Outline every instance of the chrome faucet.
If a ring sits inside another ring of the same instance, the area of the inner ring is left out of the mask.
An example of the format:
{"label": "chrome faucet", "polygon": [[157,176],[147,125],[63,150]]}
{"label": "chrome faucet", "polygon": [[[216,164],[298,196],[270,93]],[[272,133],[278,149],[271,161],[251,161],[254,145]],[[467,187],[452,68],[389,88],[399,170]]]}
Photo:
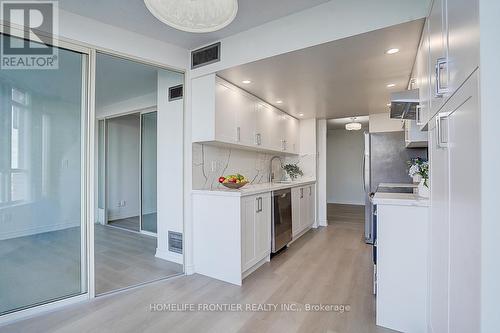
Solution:
{"label": "chrome faucet", "polygon": [[274,174],[272,168],[274,159],[278,158],[280,162],[280,166],[282,165],[282,161],[280,156],[276,155],[270,159],[269,168],[269,183],[273,183],[272,182],[274,178]]}

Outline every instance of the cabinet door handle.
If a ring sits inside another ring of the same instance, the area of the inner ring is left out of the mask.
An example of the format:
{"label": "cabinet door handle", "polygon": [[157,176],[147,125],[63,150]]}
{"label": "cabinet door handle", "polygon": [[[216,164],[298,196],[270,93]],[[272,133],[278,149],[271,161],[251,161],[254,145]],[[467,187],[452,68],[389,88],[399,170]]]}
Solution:
{"label": "cabinet door handle", "polygon": [[309,186],[309,196],[313,195],[312,194],[312,186]]}
{"label": "cabinet door handle", "polygon": [[421,120],[421,111],[422,107],[420,104],[416,106],[416,123],[419,127],[420,126],[424,125]]}
{"label": "cabinet door handle", "polygon": [[443,71],[447,68],[447,62],[446,58],[438,58],[436,62],[435,69],[436,82],[435,89],[436,89],[435,93],[435,97],[442,98],[445,93],[447,92],[447,86],[442,84],[442,77],[441,75]]}
{"label": "cabinet door handle", "polygon": [[304,197],[303,188],[301,188],[300,191],[300,198],[303,198]]}
{"label": "cabinet door handle", "polygon": [[445,118],[446,120],[449,115],[449,112],[440,112],[436,117],[436,138],[437,148],[446,148],[448,145],[448,140],[443,140],[443,137],[448,135],[448,131],[444,132],[442,122]]}
{"label": "cabinet door handle", "polygon": [[257,207],[256,212],[258,213],[262,211],[262,197],[258,197],[257,199],[256,197]]}
{"label": "cabinet door handle", "polygon": [[237,127],[236,134],[236,138],[237,136],[236,141],[239,142],[240,142],[241,136],[241,128],[239,127]]}
{"label": "cabinet door handle", "polygon": [[261,135],[262,134],[258,133],[256,135],[256,145],[259,145],[260,147],[261,143]]}

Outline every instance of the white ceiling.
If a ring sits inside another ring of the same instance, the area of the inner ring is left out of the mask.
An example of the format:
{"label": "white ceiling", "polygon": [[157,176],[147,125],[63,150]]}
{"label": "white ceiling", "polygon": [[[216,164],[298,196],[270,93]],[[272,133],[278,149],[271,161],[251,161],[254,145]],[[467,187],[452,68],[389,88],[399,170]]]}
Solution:
{"label": "white ceiling", "polygon": [[[332,130],[345,129],[345,125],[353,121],[352,117],[345,117],[347,118],[343,118],[329,119],[327,121],[327,128],[328,130]],[[362,116],[360,117],[356,117],[354,121],[362,124],[362,128],[368,128],[369,122],[369,116]]]}
{"label": "white ceiling", "polygon": [[239,9],[235,20],[228,26],[216,32],[199,34],[179,31],[162,23],[149,12],[144,4],[143,0],[59,0],[59,7],[64,10],[94,19],[166,42],[174,44],[188,49],[192,49],[249,29],[277,19],[329,1],[330,0],[238,0]]}
{"label": "white ceiling", "polygon": [[[420,19],[355,36],[253,62],[218,72],[218,75],[296,117],[302,112],[304,118],[316,117],[321,118],[338,118],[387,112],[390,92],[406,89],[416,53],[424,20]],[[388,48],[399,48],[401,52],[391,55],[384,54]],[[251,84],[243,85],[242,80],[252,80]],[[395,87],[390,89],[385,86],[390,83],[395,83]],[[282,100],[284,104],[276,104],[276,100]]]}

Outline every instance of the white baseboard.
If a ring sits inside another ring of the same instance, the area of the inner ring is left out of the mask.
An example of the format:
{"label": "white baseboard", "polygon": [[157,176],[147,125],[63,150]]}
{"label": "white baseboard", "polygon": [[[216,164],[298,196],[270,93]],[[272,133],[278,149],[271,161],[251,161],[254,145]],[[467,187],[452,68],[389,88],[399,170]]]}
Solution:
{"label": "white baseboard", "polygon": [[50,232],[66,229],[77,227],[80,227],[81,225],[80,221],[70,221],[63,223],[38,226],[22,229],[0,233],[0,240],[4,240],[21,237]]}
{"label": "white baseboard", "polygon": [[171,252],[165,249],[156,248],[156,252],[155,257],[172,262],[177,263],[182,265],[183,263],[183,256],[180,254]]}
{"label": "white baseboard", "polygon": [[319,222],[319,226],[323,226],[324,227],[328,226],[328,220],[326,219],[320,219]]}
{"label": "white baseboard", "polygon": [[124,219],[132,217],[136,217],[139,216],[140,213],[135,210],[131,210],[127,211],[119,211],[109,212],[108,221],[111,221],[120,219]]}
{"label": "white baseboard", "polygon": [[328,204],[336,204],[353,205],[364,206],[365,204],[365,202],[349,201],[327,201]]}
{"label": "white baseboard", "polygon": [[184,269],[185,274],[188,275],[192,275],[196,273],[195,268],[195,266],[193,265],[186,265]]}

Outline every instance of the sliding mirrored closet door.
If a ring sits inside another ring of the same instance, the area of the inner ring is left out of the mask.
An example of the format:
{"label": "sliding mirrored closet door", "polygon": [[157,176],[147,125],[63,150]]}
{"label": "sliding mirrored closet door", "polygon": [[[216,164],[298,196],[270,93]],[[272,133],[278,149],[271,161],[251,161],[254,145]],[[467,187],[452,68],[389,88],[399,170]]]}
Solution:
{"label": "sliding mirrored closet door", "polygon": [[[85,135],[87,55],[65,49],[58,48],[58,69],[0,69],[0,315],[82,294],[87,291],[85,207]],[[23,40],[7,35],[1,35],[1,44],[8,39],[19,44]]]}

